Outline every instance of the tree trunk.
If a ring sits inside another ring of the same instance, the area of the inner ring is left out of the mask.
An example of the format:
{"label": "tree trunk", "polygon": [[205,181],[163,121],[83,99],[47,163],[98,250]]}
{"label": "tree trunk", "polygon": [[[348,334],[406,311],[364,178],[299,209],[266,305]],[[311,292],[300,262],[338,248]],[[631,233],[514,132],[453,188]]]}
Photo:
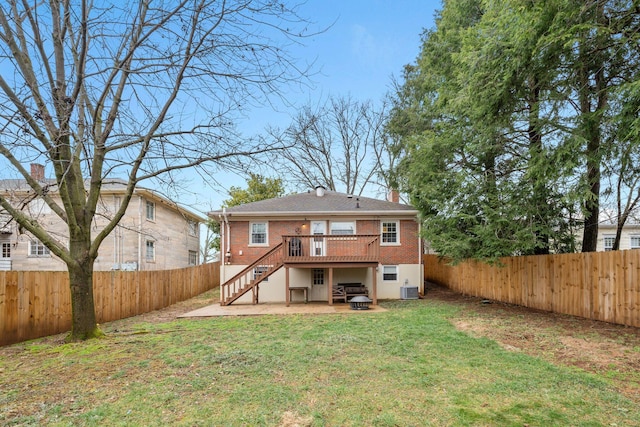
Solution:
{"label": "tree trunk", "polygon": [[[537,255],[545,255],[550,253],[550,234],[547,227],[547,223],[549,212],[548,203],[548,189],[544,180],[540,177],[536,167],[536,174],[534,175],[531,183],[532,187],[532,200],[535,208],[532,220],[535,227],[536,244],[533,252]],[[534,75],[528,79],[529,90],[528,121],[528,130],[530,161],[533,164],[529,166],[530,171],[532,166],[542,161],[539,156],[543,156],[542,135],[540,131],[540,86],[537,77]]]}
{"label": "tree trunk", "polygon": [[70,341],[78,341],[101,336],[102,334],[98,327],[95,314],[95,310],[93,294],[93,263],[85,263],[81,264],[79,263],[68,267],[71,294],[72,312],[72,329],[69,338]]}
{"label": "tree trunk", "polygon": [[[587,161],[587,181],[589,184],[590,194],[584,205],[585,216],[584,225],[582,247],[582,252],[596,252],[597,240],[599,225],[599,213],[600,205],[599,201],[600,193],[600,161],[594,158],[589,158]],[[590,146],[587,151],[594,154],[596,149],[599,145],[599,139],[598,143]]]}
{"label": "tree trunk", "polygon": [[69,277],[72,308],[72,327],[68,341],[78,341],[103,336],[97,324],[93,292],[93,274],[95,257],[90,256],[91,238],[90,228],[85,225],[72,229],[71,232],[74,237],[70,238],[69,247],[71,256],[74,261],[68,264]]}

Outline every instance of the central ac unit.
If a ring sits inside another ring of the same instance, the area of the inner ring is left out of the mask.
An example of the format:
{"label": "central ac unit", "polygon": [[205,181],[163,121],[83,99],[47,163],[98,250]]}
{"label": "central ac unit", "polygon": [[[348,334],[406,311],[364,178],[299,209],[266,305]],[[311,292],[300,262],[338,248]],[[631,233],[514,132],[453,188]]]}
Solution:
{"label": "central ac unit", "polygon": [[401,299],[405,300],[412,299],[417,299],[419,298],[418,291],[418,287],[416,286],[401,286],[400,291],[401,289]]}

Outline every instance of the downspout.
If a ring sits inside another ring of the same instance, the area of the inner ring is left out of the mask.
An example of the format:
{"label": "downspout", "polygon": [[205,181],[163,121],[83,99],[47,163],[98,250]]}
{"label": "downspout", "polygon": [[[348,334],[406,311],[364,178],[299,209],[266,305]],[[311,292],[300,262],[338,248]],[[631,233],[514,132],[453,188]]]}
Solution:
{"label": "downspout", "polygon": [[137,253],[138,259],[138,271],[142,271],[141,259],[142,261],[142,252],[141,254],[142,246],[142,197],[140,196],[138,197],[139,201],[139,210],[138,215],[139,213],[138,224],[138,255]]}
{"label": "downspout", "polygon": [[228,217],[226,211],[226,207],[222,207],[222,214],[218,216],[222,223],[221,230],[221,246],[220,251],[221,263],[223,267],[230,259],[231,254],[230,249],[230,239],[229,224]]}
{"label": "downspout", "polygon": [[[114,229],[113,238],[113,263],[114,267],[117,263],[120,270],[120,266],[118,262],[118,227],[117,225]],[[112,204],[114,208],[114,212],[115,210],[117,213],[118,208],[117,203],[117,199],[115,195],[112,195]],[[112,268],[113,270],[113,265]]]}
{"label": "downspout", "polygon": [[[228,218],[226,212],[226,207],[223,207],[222,214],[218,216],[222,223],[220,228],[221,232],[221,236],[220,243],[221,241],[220,254],[220,268],[221,270],[220,279],[226,281],[226,264],[230,257],[230,244],[229,227]],[[220,297],[221,303],[224,298],[224,296],[221,288]],[[223,284],[221,281],[220,286]],[[229,257],[226,255],[229,254]]]}

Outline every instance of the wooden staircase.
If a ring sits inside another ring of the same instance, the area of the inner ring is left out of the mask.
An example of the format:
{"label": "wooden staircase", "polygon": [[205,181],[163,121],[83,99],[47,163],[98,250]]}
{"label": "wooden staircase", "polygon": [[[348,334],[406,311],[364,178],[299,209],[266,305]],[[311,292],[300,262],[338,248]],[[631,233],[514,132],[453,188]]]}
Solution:
{"label": "wooden staircase", "polygon": [[223,307],[229,305],[250,291],[253,291],[253,304],[258,304],[258,285],[268,277],[283,266],[283,243],[280,243],[260,258],[248,266],[225,283],[221,285],[220,303]]}

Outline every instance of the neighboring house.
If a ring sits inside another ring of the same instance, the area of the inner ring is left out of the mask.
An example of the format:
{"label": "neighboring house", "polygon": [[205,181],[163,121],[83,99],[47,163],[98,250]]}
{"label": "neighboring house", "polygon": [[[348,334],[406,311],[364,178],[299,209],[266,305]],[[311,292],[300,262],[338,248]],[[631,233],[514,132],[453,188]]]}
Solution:
{"label": "neighboring house", "polygon": [[[619,248],[620,250],[631,249],[636,249],[640,248],[640,224],[625,224],[622,230]],[[616,224],[604,223],[599,225],[597,247],[596,251],[608,251],[612,250],[616,234]]]}
{"label": "neighboring house", "polygon": [[376,304],[378,299],[399,299],[405,291],[407,297],[417,297],[423,286],[422,251],[419,233],[418,211],[412,207],[398,203],[397,195],[394,201],[385,201],[328,191],[320,186],[314,191],[250,203],[209,213],[211,218],[221,223],[221,252],[223,260],[221,267],[221,305],[227,305],[237,300],[241,302],[290,302],[291,298],[299,301],[306,297],[311,301],[346,302],[354,295],[365,294]]}
{"label": "neighboring house", "polygon": [[[199,264],[199,224],[204,221],[203,217],[180,206],[149,189],[137,187],[123,218],[102,244],[94,266],[95,270],[160,270],[180,268]],[[52,253],[40,242],[23,229],[4,212],[0,211],[0,244],[2,251],[0,261],[0,270],[38,270],[49,271],[66,270],[66,264]],[[33,198],[33,191],[24,180],[0,180],[0,194],[34,218],[48,231],[64,242],[68,238],[66,226],[41,198]],[[100,231],[118,208],[125,193],[126,184],[123,180],[113,179],[103,183],[99,205],[94,224],[93,233]],[[44,166],[32,164],[31,175],[49,188],[50,193],[56,198],[56,184],[54,180],[44,179]]]}

